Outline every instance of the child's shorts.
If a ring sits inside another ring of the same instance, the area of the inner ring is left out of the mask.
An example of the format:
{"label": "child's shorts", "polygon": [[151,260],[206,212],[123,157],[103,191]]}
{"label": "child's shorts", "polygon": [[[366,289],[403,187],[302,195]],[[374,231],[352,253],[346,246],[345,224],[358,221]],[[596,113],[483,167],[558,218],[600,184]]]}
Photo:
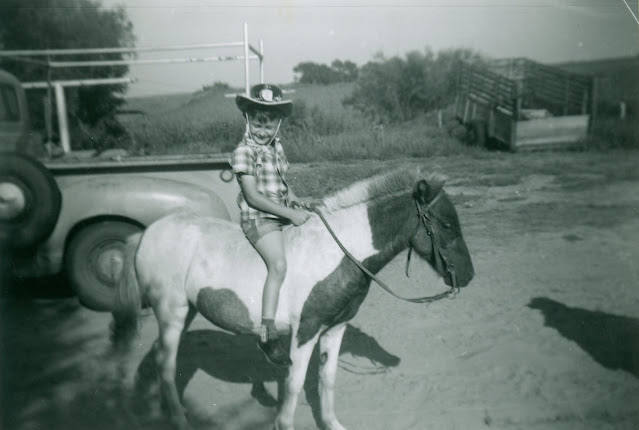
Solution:
{"label": "child's shorts", "polygon": [[274,231],[282,231],[283,227],[290,224],[290,221],[281,219],[269,218],[260,218],[241,223],[241,227],[250,243],[254,246],[258,241],[258,240],[267,234]]}

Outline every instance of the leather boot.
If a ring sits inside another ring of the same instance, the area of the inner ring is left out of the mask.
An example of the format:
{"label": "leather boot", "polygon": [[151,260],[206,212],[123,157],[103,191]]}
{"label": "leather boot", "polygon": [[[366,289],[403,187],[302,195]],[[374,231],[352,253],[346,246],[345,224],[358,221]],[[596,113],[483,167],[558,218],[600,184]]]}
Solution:
{"label": "leather boot", "polygon": [[275,337],[276,338],[271,338],[264,342],[260,340],[257,344],[259,348],[264,354],[267,360],[272,364],[281,367],[286,367],[291,366],[292,362],[287,352],[279,338]]}

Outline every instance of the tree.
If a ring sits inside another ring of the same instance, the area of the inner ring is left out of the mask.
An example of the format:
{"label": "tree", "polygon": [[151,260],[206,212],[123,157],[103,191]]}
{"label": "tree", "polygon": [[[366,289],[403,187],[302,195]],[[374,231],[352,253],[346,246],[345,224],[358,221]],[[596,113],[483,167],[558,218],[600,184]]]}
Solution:
{"label": "tree", "polygon": [[325,85],[340,82],[350,82],[356,80],[358,73],[358,69],[356,64],[350,61],[342,61],[337,59],[332,62],[330,67],[324,64],[319,64],[312,62],[304,62],[300,63],[294,67],[293,71],[301,75],[295,79],[300,83],[319,84]]}
{"label": "tree", "polygon": [[[6,50],[91,48],[114,47],[129,47],[134,45],[133,27],[123,8],[103,9],[98,0],[4,0],[0,12],[0,48]],[[121,135],[124,131],[115,118],[115,109],[125,102],[122,97],[128,87],[123,84],[77,88],[67,88],[66,93],[70,124],[75,142],[79,134],[92,134],[91,129],[108,131]],[[128,73],[128,66],[53,68],[30,62],[4,58],[0,65],[23,81],[63,80],[68,79],[121,77]],[[28,91],[29,102],[34,128],[40,130],[44,128],[42,92]],[[96,55],[51,56],[50,60],[66,61],[77,60],[122,60],[125,54],[111,53]],[[84,136],[87,143],[106,136]]]}
{"label": "tree", "polygon": [[457,88],[457,74],[462,61],[483,61],[483,56],[469,49],[449,49],[436,54],[427,48],[424,52],[413,51],[406,54],[405,58],[395,57],[388,59],[381,54],[377,54],[373,61],[367,63],[360,69],[352,95],[344,99],[343,103],[363,112],[377,122],[399,122],[412,119],[422,112],[444,107],[453,101]]}
{"label": "tree", "polygon": [[333,83],[337,81],[337,77],[335,71],[323,64],[318,64],[311,62],[303,62],[294,67],[293,71],[302,75],[298,78],[298,82],[312,84],[322,84],[324,85]]}
{"label": "tree", "polygon": [[357,78],[358,74],[358,69],[356,64],[348,60],[344,61],[336,59],[331,64],[331,68],[337,73],[339,77],[339,81],[346,82],[352,82]]}

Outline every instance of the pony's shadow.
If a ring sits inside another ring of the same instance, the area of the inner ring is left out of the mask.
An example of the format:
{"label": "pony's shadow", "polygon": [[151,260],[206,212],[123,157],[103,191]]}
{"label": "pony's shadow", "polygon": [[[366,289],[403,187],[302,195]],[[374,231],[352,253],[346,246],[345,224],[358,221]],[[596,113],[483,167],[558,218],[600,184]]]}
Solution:
{"label": "pony's shadow", "polygon": [[546,326],[555,328],[562,336],[575,342],[596,361],[603,366],[610,369],[622,369],[639,378],[639,319],[609,314],[602,312],[570,307],[548,298],[542,297],[532,298],[527,307],[540,310],[543,314]]}
{"label": "pony's shadow", "polygon": [[[215,330],[194,330],[183,334],[178,351],[176,375],[176,385],[181,398],[187,386],[197,370],[201,370],[214,378],[225,382],[251,384],[251,396],[265,407],[276,407],[279,401],[265,388],[265,382],[277,382],[279,399],[287,371],[268,364],[256,345],[256,337],[248,335],[237,335]],[[382,373],[399,364],[400,358],[387,351],[373,338],[352,325],[347,324],[340,351],[340,368],[353,373],[368,374]],[[157,368],[152,348],[145,356],[138,367],[135,379],[135,394],[139,401],[144,398],[146,402],[153,402],[152,397],[158,394]],[[319,359],[316,347],[310,360],[304,387],[307,401],[312,408],[314,419],[319,423],[320,412],[318,388],[318,377]]]}

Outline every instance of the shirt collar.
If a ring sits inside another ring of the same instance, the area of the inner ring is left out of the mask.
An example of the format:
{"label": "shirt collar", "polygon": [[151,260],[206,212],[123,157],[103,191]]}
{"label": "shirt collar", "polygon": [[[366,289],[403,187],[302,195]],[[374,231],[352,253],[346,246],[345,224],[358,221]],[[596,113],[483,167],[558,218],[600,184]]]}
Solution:
{"label": "shirt collar", "polygon": [[269,150],[269,148],[276,148],[278,144],[279,145],[280,145],[280,141],[279,137],[275,137],[272,142],[268,145],[261,145],[257,144],[253,139],[246,135],[244,137],[244,142],[246,145],[265,152]]}

